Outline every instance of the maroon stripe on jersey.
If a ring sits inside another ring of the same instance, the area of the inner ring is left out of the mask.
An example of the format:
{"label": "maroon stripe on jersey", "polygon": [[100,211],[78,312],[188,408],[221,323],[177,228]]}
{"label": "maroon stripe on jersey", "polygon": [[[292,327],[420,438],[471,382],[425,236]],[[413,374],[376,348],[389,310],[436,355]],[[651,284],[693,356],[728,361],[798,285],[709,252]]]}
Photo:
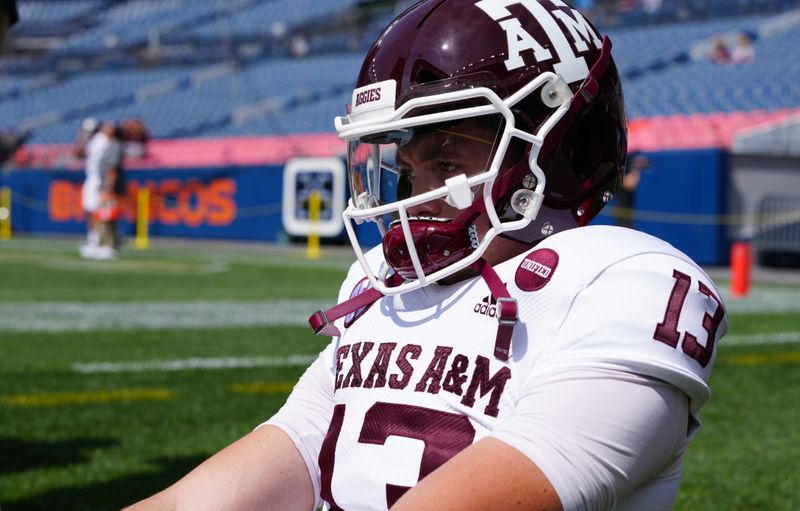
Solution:
{"label": "maroon stripe on jersey", "polygon": [[321,481],[321,497],[331,505],[331,511],[343,511],[336,503],[332,494],[332,479],[335,462],[335,452],[338,439],[343,423],[345,409],[345,405],[341,404],[335,406],[329,428],[320,450],[318,461],[319,461]]}

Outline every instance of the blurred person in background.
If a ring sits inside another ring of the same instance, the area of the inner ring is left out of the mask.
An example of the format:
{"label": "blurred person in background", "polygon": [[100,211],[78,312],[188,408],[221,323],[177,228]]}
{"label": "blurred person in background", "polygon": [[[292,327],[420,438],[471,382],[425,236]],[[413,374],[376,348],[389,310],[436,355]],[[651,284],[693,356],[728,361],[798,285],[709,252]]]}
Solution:
{"label": "blurred person in background", "polygon": [[643,153],[634,152],[627,159],[626,171],[622,181],[621,186],[616,195],[618,209],[617,220],[617,225],[622,227],[633,228],[633,213],[635,206],[635,199],[636,191],[640,183],[643,173],[650,168],[650,161]]}
{"label": "blurred person in background", "polygon": [[[5,39],[9,28],[18,22],[19,18],[15,0],[0,0],[0,54],[4,47]],[[12,158],[15,153],[24,143],[28,137],[28,133],[17,134],[17,133],[3,131],[0,135],[0,166]]]}
{"label": "blurred person in background", "polygon": [[18,22],[19,18],[15,0],[0,0],[0,53],[3,50],[6,36],[9,28]]}
{"label": "blurred person in background", "polygon": [[658,13],[662,7],[662,0],[641,0],[642,9],[646,14],[651,15]]}
{"label": "blurred person in background", "polygon": [[86,158],[87,154],[87,147],[91,139],[96,135],[100,128],[100,122],[95,117],[90,117],[83,120],[73,142],[72,152],[72,156],[77,159],[82,160]]}
{"label": "blurred person in background", "polygon": [[[122,213],[123,204],[126,199],[126,182],[124,160],[124,155],[115,166],[110,169],[102,191],[100,206],[96,213],[100,238],[100,246],[96,254],[97,259],[115,259],[118,255],[120,244],[120,239],[118,223]],[[121,126],[115,126],[114,139],[116,144],[123,143],[123,132]]]}
{"label": "blurred person in background", "polygon": [[732,51],[731,52],[731,62],[735,64],[749,64],[753,62],[755,57],[755,51],[753,46],[751,37],[745,33],[741,33],[737,38],[737,42]]}
{"label": "blurred person in background", "polygon": [[298,381],[282,408],[253,431],[201,464],[184,478],[131,510],[382,510],[669,510],[675,503],[688,442],[700,426],[698,413],[710,395],[709,382],[718,343],[727,328],[725,309],[713,282],[693,260],[662,240],[634,230],[588,224],[613,197],[623,178],[627,143],[626,123],[620,78],[611,55],[611,44],[576,10],[553,0],[422,0],[397,16],[369,49],[357,79],[350,109],[333,124],[347,147],[351,200],[343,215],[348,224],[375,223],[383,243],[368,250],[361,247],[353,228],[347,228],[359,262],[353,264],[339,291],[339,305],[311,316],[313,331],[334,337]]}
{"label": "blurred person in background", "polygon": [[[79,252],[84,258],[101,259],[108,259],[116,257],[116,236],[112,236],[110,229],[115,227],[119,212],[113,213],[114,206],[119,207],[119,195],[117,195],[122,178],[123,153],[121,128],[115,122],[104,122],[98,132],[92,137],[87,146],[86,153],[85,179],[82,190],[82,202],[87,222],[87,239],[85,244],[80,247]],[[103,218],[97,217],[100,212]],[[113,221],[113,226],[108,224]]]}
{"label": "blurred person in background", "polygon": [[713,63],[725,65],[731,63],[731,54],[727,44],[723,37],[716,37],[714,40],[711,52],[711,59]]}
{"label": "blurred person in background", "polygon": [[126,119],[121,122],[122,137],[124,152],[124,157],[128,159],[135,159],[146,158],[148,153],[148,144],[150,140],[150,134],[144,122],[141,118],[134,117]]}
{"label": "blurred person in background", "polygon": [[0,166],[1,166],[14,157],[18,150],[22,148],[29,137],[31,133],[25,132],[17,133],[13,131],[0,131]]}

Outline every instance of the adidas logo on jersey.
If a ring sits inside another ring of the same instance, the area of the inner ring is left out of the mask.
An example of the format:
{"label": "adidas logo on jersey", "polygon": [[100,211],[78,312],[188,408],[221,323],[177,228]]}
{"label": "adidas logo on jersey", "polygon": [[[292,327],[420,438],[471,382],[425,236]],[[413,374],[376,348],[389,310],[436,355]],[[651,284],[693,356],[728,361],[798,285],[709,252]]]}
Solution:
{"label": "adidas logo on jersey", "polygon": [[490,317],[496,317],[497,313],[497,301],[492,295],[488,295],[475,305],[473,309],[474,313]]}

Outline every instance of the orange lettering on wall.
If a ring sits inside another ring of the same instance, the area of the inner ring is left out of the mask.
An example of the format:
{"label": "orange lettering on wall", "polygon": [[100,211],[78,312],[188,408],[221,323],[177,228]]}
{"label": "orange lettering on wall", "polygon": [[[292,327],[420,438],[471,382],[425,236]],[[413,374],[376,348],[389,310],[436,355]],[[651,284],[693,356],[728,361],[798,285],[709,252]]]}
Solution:
{"label": "orange lettering on wall", "polygon": [[232,179],[218,179],[211,181],[207,190],[208,208],[207,220],[209,225],[216,226],[223,226],[231,224],[236,219],[237,211],[237,205],[234,197],[236,192],[236,182]]}
{"label": "orange lettering on wall", "polygon": [[207,212],[206,190],[201,182],[195,179],[189,179],[181,189],[178,195],[178,203],[180,214],[184,224],[190,227],[196,227],[202,224]]}
{"label": "orange lettering on wall", "polygon": [[64,180],[55,180],[50,183],[48,194],[48,215],[50,220],[54,222],[66,222],[83,219],[83,214],[81,200],[81,185]]}
{"label": "orange lettering on wall", "polygon": [[180,225],[180,211],[177,202],[177,196],[181,188],[181,184],[179,180],[175,179],[169,179],[161,182],[159,186],[158,197],[158,214],[159,222],[166,225]]}
{"label": "orange lettering on wall", "polygon": [[[188,227],[197,227],[204,224],[217,227],[229,225],[235,221],[237,216],[236,189],[236,180],[228,178],[213,179],[207,183],[193,178],[183,182],[179,179],[168,179],[158,182],[149,179],[143,183],[132,180],[128,181],[125,197],[122,202],[124,218],[130,223],[136,220],[138,191],[142,188],[149,188],[149,222],[167,225],[184,225]],[[82,204],[82,183],[77,183],[67,180],[54,180],[49,184],[48,197],[48,216],[51,221],[59,223],[85,220]]]}

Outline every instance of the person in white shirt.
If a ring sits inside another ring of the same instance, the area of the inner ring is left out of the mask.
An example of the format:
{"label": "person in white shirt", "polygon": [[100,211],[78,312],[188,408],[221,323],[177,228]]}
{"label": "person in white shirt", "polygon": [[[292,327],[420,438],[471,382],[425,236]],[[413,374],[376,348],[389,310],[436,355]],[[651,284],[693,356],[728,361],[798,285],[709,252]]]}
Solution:
{"label": "person in white shirt", "polygon": [[82,189],[82,206],[85,213],[87,224],[87,239],[85,244],[81,246],[79,250],[82,256],[88,258],[106,259],[114,257],[116,249],[107,243],[101,243],[101,232],[99,228],[102,224],[98,220],[97,215],[106,200],[114,196],[117,183],[120,178],[123,161],[123,155],[119,128],[114,122],[105,122],[100,129],[89,141],[86,147],[86,175]]}
{"label": "person in white shirt", "polygon": [[750,35],[743,33],[737,37],[737,42],[731,52],[731,62],[734,64],[749,64],[753,62],[755,58],[755,53]]}
{"label": "person in white shirt", "polygon": [[[709,397],[709,381],[718,342],[727,329],[726,309],[714,284],[698,265],[666,242],[628,228],[586,225],[613,197],[625,172],[626,128],[620,80],[610,53],[611,46],[581,14],[560,1],[424,0],[410,7],[389,25],[370,49],[359,74],[349,113],[334,122],[340,137],[348,143],[351,201],[343,216],[358,258],[342,285],[337,306],[311,316],[313,331],[333,337],[300,379],[284,406],[262,425],[205,462],[174,485],[129,509],[216,509],[477,510],[491,509],[606,510],[669,510],[675,501],[687,444],[700,425],[699,412]],[[380,247],[361,249],[352,224],[375,221],[383,236]]]}

